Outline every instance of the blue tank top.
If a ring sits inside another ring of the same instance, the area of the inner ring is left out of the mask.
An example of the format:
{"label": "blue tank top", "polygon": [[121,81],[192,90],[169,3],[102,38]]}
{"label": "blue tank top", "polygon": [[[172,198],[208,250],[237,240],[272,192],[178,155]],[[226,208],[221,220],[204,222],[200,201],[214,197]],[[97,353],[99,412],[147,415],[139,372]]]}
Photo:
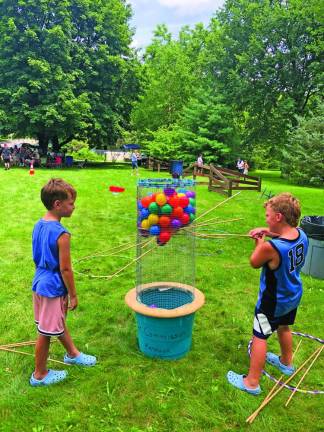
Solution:
{"label": "blue tank top", "polygon": [[304,264],[308,248],[308,240],[306,234],[298,227],[298,238],[294,240],[290,240],[279,237],[268,241],[277,252],[279,256],[279,263],[278,268],[274,270],[270,269],[267,263],[263,265],[260,280],[260,288],[258,300],[256,307],[267,315],[273,317],[279,317],[288,313],[299,305],[302,295],[302,284],[300,276],[300,271]]}
{"label": "blue tank top", "polygon": [[32,237],[32,244],[33,258],[36,268],[35,274],[32,285],[32,290],[38,294],[47,297],[54,297],[63,296],[68,293],[62,278],[59,267],[59,254],[57,242],[60,236],[64,233],[70,233],[57,221],[46,221],[41,219],[34,226]]}

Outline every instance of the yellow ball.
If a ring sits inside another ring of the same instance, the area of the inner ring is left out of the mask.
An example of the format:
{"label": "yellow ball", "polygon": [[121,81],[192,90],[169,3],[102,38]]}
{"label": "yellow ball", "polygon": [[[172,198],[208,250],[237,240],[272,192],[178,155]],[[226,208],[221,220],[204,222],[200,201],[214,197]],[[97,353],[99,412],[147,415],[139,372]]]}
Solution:
{"label": "yellow ball", "polygon": [[165,195],[166,194],[160,193],[156,195],[156,203],[161,206],[162,206],[167,203],[167,199]]}
{"label": "yellow ball", "polygon": [[178,193],[178,197],[181,197],[186,196],[184,193]]}
{"label": "yellow ball", "polygon": [[148,230],[150,226],[148,219],[144,219],[141,223],[141,227],[146,230]]}
{"label": "yellow ball", "polygon": [[158,215],[154,214],[150,214],[148,217],[148,222],[150,226],[152,225],[156,225],[158,223],[159,219]]}

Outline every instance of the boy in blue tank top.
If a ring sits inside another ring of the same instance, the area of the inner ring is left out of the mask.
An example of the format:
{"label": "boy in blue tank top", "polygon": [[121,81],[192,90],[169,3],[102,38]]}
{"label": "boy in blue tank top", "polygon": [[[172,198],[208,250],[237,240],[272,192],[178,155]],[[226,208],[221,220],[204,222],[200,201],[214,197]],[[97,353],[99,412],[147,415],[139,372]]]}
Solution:
{"label": "boy in blue tank top", "polygon": [[32,285],[34,312],[38,333],[35,351],[35,369],[30,379],[30,385],[35,386],[47,386],[66,379],[67,371],[48,370],[46,365],[48,356],[51,336],[56,336],[66,349],[64,360],[65,364],[74,364],[86,366],[93,366],[96,362],[96,357],[84,354],[77,349],[66,326],[65,320],[68,309],[73,310],[78,306],[78,300],[76,292],[70,254],[70,234],[60,222],[62,217],[71,217],[75,207],[76,191],[71,185],[60,179],[52,179],[41,189],[41,199],[47,210],[46,215],[35,224],[32,237],[33,258],[36,269]]}
{"label": "boy in blue tank top", "polygon": [[[308,248],[308,240],[306,235],[301,229],[297,227],[301,213],[299,201],[288,193],[283,193],[270,199],[265,203],[267,228],[256,228],[250,231],[250,235],[255,241],[255,248],[250,258],[250,262],[253,268],[262,268],[259,294],[255,310],[255,315],[253,329],[253,338],[250,361],[249,375],[240,375],[232,371],[227,372],[227,380],[234,386],[253,395],[261,393],[259,382],[263,367],[266,361],[280,370],[283,374],[290,375],[295,371],[292,362],[292,336],[289,325],[293,325],[302,294],[302,284],[300,276],[300,271],[304,264]],[[267,353],[267,339],[276,329],[281,350],[281,356],[271,353]],[[273,239],[265,241],[266,236]]]}

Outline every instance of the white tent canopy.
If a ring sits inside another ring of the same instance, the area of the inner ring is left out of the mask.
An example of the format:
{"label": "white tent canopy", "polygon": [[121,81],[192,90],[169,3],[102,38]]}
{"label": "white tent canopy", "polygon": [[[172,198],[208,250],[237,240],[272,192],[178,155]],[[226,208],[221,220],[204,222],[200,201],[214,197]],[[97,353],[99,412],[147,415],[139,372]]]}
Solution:
{"label": "white tent canopy", "polygon": [[39,145],[37,140],[28,138],[19,138],[17,139],[10,139],[3,141],[0,142],[0,146],[3,147],[6,145],[8,147],[15,147],[19,148],[24,144],[26,144],[32,146],[37,146]]}

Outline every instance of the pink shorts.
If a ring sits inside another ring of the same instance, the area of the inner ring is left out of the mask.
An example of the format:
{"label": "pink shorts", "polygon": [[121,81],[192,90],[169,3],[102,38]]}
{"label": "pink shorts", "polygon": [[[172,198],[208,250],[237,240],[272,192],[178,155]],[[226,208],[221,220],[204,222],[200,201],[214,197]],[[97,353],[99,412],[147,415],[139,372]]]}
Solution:
{"label": "pink shorts", "polygon": [[46,336],[61,336],[64,332],[64,327],[67,310],[68,302],[67,296],[63,296],[50,298],[51,297],[46,297],[33,293],[33,297],[34,315],[36,325],[39,333]]}

